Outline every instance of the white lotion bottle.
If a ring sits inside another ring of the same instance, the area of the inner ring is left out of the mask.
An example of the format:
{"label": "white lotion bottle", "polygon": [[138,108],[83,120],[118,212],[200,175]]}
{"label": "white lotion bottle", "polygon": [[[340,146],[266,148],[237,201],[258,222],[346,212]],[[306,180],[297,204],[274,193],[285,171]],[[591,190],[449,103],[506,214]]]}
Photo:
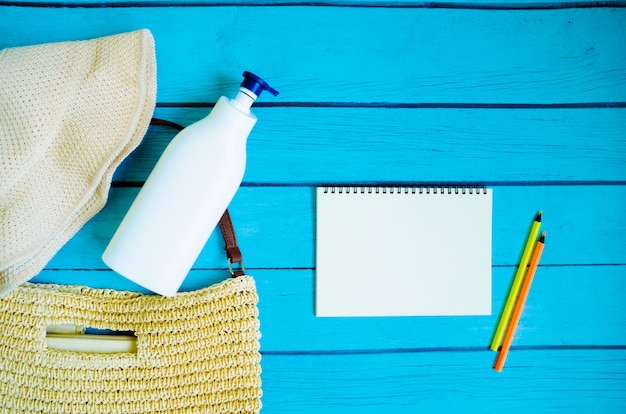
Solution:
{"label": "white lotion bottle", "polygon": [[244,175],[246,160],[246,141],[257,119],[250,111],[250,107],[264,89],[275,95],[279,94],[259,77],[249,72],[243,72],[244,79],[236,97],[230,101],[222,95],[207,117],[185,128],[172,140],[162,155],[121,223],[102,256],[103,261],[116,272],[145,288],[164,296],[171,296],[177,293],[180,287],[240,185]]}

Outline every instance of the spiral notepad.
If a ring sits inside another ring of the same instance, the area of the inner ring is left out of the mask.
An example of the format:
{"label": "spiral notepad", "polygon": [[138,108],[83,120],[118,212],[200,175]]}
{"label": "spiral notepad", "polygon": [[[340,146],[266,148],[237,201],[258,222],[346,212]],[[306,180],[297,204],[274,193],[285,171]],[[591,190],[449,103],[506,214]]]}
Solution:
{"label": "spiral notepad", "polygon": [[448,187],[321,187],[317,189],[316,246],[316,316],[424,316],[491,315],[492,217],[492,190],[484,187]]}

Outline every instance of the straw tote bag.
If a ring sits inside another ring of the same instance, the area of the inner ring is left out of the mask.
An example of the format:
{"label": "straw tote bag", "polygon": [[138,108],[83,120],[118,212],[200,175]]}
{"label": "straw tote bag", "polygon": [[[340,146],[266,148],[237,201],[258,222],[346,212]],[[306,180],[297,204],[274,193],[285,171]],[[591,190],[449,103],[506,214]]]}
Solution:
{"label": "straw tote bag", "polygon": [[[258,298],[253,278],[244,274],[243,263],[229,214],[227,210],[220,223],[232,277],[212,286],[196,291],[179,293],[172,297],[76,286],[24,283],[0,299],[0,411],[4,413],[168,413],[255,413],[261,410],[261,390],[259,341],[260,335],[257,304]],[[125,335],[93,334],[90,330],[112,330]]]}

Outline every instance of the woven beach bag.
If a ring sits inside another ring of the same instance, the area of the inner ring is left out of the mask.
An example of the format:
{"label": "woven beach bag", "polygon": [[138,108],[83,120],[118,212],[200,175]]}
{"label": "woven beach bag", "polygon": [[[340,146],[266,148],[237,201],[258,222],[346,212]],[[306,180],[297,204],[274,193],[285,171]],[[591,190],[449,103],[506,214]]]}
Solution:
{"label": "woven beach bag", "polygon": [[[4,413],[193,413],[258,413],[261,407],[261,392],[259,340],[260,336],[257,303],[258,298],[253,278],[244,274],[242,265],[234,272],[232,264],[243,263],[227,211],[219,224],[226,241],[232,277],[212,286],[196,291],[179,293],[172,297],[76,286],[25,283],[0,299],[0,411]],[[95,334],[86,329],[108,330],[126,332],[126,336]],[[72,348],[75,342],[88,348],[86,352]],[[68,327],[79,332],[73,334],[59,333]]]}

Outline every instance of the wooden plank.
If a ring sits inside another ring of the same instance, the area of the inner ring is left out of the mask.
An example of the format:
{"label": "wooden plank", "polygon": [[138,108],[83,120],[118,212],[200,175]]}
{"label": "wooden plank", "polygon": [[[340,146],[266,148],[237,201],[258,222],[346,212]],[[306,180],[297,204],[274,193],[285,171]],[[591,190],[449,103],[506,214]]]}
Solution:
{"label": "wooden plank", "polygon": [[[274,108],[257,108],[260,121],[250,140],[250,162],[246,181],[231,206],[246,261],[259,287],[263,354],[264,412],[317,413],[491,412],[495,409],[512,412],[626,412],[626,345],[625,278],[626,216],[624,109],[502,109],[342,108],[375,102],[412,103],[576,104],[626,101],[625,10],[602,8],[532,11],[447,10],[378,8],[374,8],[322,7],[213,7],[58,9],[0,6],[0,47],[44,41],[84,38],[143,27],[154,29],[159,53],[159,101],[176,103],[213,102],[220,94],[230,94],[243,69],[258,71],[283,92]],[[319,319],[314,317],[315,201],[311,184],[349,182],[372,184],[391,181],[482,181],[499,184],[494,188],[494,224],[493,315],[488,317]],[[36,280],[63,283],[84,283],[101,287],[138,289],[103,266],[98,258],[138,189],[114,188],[107,208],[83,228]],[[532,217],[541,207],[550,239],[503,374],[490,370],[496,355],[487,349]],[[172,134],[150,134],[145,144],[117,175],[119,185],[142,181]],[[219,238],[214,235],[184,287],[195,290],[225,277]],[[206,109],[182,109],[184,120]],[[332,108],[296,108],[291,103],[317,107],[329,102]],[[555,185],[554,181],[613,185]]]}
{"label": "wooden plank", "polygon": [[[492,316],[377,318],[315,318],[314,313],[314,272],[303,272],[297,275],[293,272],[255,271],[259,288],[261,317],[265,322],[263,345],[267,350],[369,350],[373,349],[394,350],[432,348],[442,349],[460,347],[488,348],[506,299],[515,268],[493,268]],[[621,292],[626,288],[626,266],[598,267],[562,267],[540,266],[513,342],[513,346],[578,345],[626,345],[626,319],[623,312],[626,308]]]}
{"label": "wooden plank", "polygon": [[[493,228],[493,263],[497,266],[517,266],[533,216],[543,208],[543,229],[548,230],[548,240],[541,264],[559,265],[612,264],[625,264],[624,249],[626,245],[626,217],[623,213],[623,207],[626,203],[626,186],[551,186],[547,187],[494,187]],[[315,264],[315,206],[314,189],[307,187],[244,187],[239,190],[230,208],[247,265],[251,268],[313,268]],[[47,267],[53,269],[105,269],[100,257],[137,193],[137,188],[112,189],[107,206],[61,249]],[[224,268],[221,236],[215,231],[194,266],[198,268]]]}
{"label": "wooden plank", "polygon": [[548,350],[540,352],[513,350],[502,374],[498,374],[491,369],[494,352],[472,352],[419,353],[346,355],[264,355],[262,362],[264,394],[263,398],[264,410],[273,413],[405,413],[430,412],[435,413],[496,412],[586,413],[590,412],[619,413],[626,411],[626,351],[620,350]]}
{"label": "wooden plank", "polygon": [[[578,8],[550,10],[476,10],[458,9],[282,6],[274,7],[194,7],[132,8],[40,8],[0,5],[0,48],[65,40],[87,39],[146,27],[153,31],[157,45],[159,102],[215,102],[220,95],[230,92],[244,70],[256,71],[282,92],[278,99],[262,98],[273,102],[532,103],[626,102],[626,24],[626,8]],[[348,21],[350,30],[342,30]]]}
{"label": "wooden plank", "polygon": [[[361,183],[384,182],[472,182],[485,183],[539,181],[626,181],[626,108],[580,109],[395,109],[371,108],[255,108],[254,112],[259,119],[248,140],[245,182],[259,184]],[[138,150],[121,166],[115,176],[117,182],[143,182],[176,132],[173,128],[152,127]],[[157,108],[155,116],[187,125],[206,116],[211,108]]]}
{"label": "wooden plank", "polygon": [[[365,318],[316,318],[314,313],[315,275],[313,270],[250,269],[249,273],[255,277],[260,299],[259,306],[262,331],[262,349],[266,352],[336,352],[340,351],[361,352],[371,350],[392,352],[415,349],[430,349],[444,351],[459,347],[486,350],[491,341],[515,271],[513,267],[493,268],[492,316]],[[600,345],[605,346],[626,346],[626,304],[623,299],[623,293],[626,288],[626,266],[540,266],[513,342],[513,347],[574,346]],[[42,283],[59,283],[147,292],[111,271],[69,270],[60,271],[45,270],[33,280]],[[186,279],[182,290],[194,290],[213,284],[229,276],[226,270],[214,271],[194,270]]]}

